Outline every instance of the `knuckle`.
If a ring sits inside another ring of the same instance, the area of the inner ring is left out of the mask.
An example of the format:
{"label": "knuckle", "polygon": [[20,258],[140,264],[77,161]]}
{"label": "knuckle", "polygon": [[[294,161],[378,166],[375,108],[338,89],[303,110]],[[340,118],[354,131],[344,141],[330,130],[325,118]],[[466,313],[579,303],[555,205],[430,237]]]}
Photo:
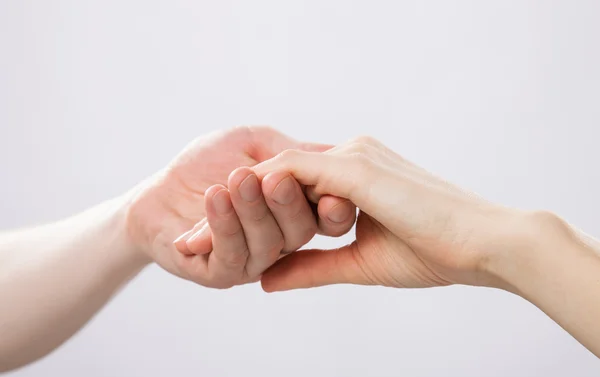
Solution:
{"label": "knuckle", "polygon": [[267,125],[248,125],[244,126],[249,140],[254,144],[260,143],[264,138],[269,138],[274,136],[272,135],[282,135],[279,131],[272,127]]}
{"label": "knuckle", "polygon": [[365,198],[368,194],[369,188],[372,184],[375,173],[376,165],[374,161],[368,156],[364,154],[358,154],[356,153],[345,156],[346,165],[351,168],[349,169],[342,174],[346,175],[345,179],[348,183],[345,188],[344,197],[357,200],[358,196]]}
{"label": "knuckle", "polygon": [[348,157],[349,162],[359,170],[357,174],[358,175],[364,174],[370,168],[373,166],[373,162],[369,156],[364,153],[351,153]]}
{"label": "knuckle", "polygon": [[236,236],[242,233],[243,229],[240,224],[236,222],[237,223],[230,223],[222,224],[222,226],[217,228],[216,230],[220,236],[223,236],[228,238]]}
{"label": "knuckle", "polygon": [[527,216],[529,219],[529,224],[537,230],[541,230],[548,233],[553,234],[569,234],[570,230],[568,224],[561,218],[553,212],[546,210],[536,210],[528,213]]}
{"label": "knuckle", "polygon": [[278,132],[278,131],[271,127],[267,125],[245,125],[243,124],[232,127],[227,133],[231,135],[234,135],[246,138],[251,141],[254,141],[260,139],[262,135],[266,135]]}
{"label": "knuckle", "polygon": [[369,154],[370,150],[369,146],[367,144],[359,143],[352,143],[348,146],[347,150],[347,154],[362,154],[366,155]]}
{"label": "knuckle", "polygon": [[286,215],[287,220],[291,222],[301,221],[304,217],[306,211],[307,211],[306,207],[305,207],[301,205],[297,205],[299,206],[294,206],[292,207],[297,207],[289,210]]}
{"label": "knuckle", "polygon": [[266,125],[247,125],[245,126],[244,126],[250,133],[254,134],[269,133],[278,132],[272,126]]}
{"label": "knuckle", "polygon": [[238,226],[234,229],[228,229],[222,232],[221,231],[221,236],[228,238],[233,238],[243,234],[243,228],[242,228]]}
{"label": "knuckle", "polygon": [[374,146],[378,146],[380,144],[379,141],[372,137],[367,135],[362,135],[352,139],[352,143],[366,145]]}
{"label": "knuckle", "polygon": [[251,219],[253,222],[258,223],[265,222],[263,221],[267,220],[271,212],[270,211],[267,206],[260,206],[260,208],[257,208],[255,212],[252,214]]}
{"label": "knuckle", "polygon": [[252,126],[246,125],[238,125],[233,127],[227,131],[228,134],[233,135],[239,135],[250,136],[252,133]]}
{"label": "knuckle", "polygon": [[277,158],[282,161],[286,162],[288,161],[292,161],[298,157],[300,153],[298,150],[290,149],[288,149],[283,151],[279,154]]}

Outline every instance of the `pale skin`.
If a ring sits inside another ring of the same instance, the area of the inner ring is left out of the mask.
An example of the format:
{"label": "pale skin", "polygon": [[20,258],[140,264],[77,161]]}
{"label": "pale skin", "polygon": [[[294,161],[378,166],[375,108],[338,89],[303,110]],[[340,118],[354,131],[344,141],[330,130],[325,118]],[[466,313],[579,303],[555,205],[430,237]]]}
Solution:
{"label": "pale skin", "polygon": [[[303,193],[301,186],[286,173],[273,173],[262,180],[262,187],[249,167],[289,149],[324,151],[330,146],[298,142],[268,127],[238,127],[227,131],[210,134],[193,142],[165,168],[126,194],[66,220],[36,228],[0,234],[0,372],[17,368],[42,357],[60,345],[82,326],[125,284],[151,262],[155,262],[169,272],[207,287],[226,288],[259,280],[262,272],[286,252],[296,250],[310,240],[318,232],[332,237],[347,233],[355,222],[356,209],[349,201],[337,198],[325,199],[318,204],[320,216],[315,216]],[[191,236],[176,238],[187,229],[200,227],[206,220],[213,231],[192,241]]]}
{"label": "pale skin", "polygon": [[[114,293],[152,260],[172,273],[210,287],[225,288],[262,279],[262,286],[268,292],[343,283],[415,288],[454,284],[465,284],[495,287],[517,293],[537,305],[594,353],[600,356],[600,302],[600,248],[595,240],[581,234],[552,213],[520,211],[493,204],[429,174],[372,139],[361,138],[331,149],[326,146],[296,142],[268,128],[240,128],[197,140],[167,168],[130,193],[60,223],[0,236],[0,303],[10,303],[9,309],[0,311],[0,370],[12,369],[46,355],[81,327]],[[296,252],[282,258],[282,253],[298,249],[318,232],[334,236],[347,232],[355,221],[355,205],[361,209],[356,231],[356,241],[335,251],[311,250]],[[318,208],[315,217],[304,195]]]}
{"label": "pale skin", "polygon": [[269,292],[344,283],[405,288],[418,288],[456,284],[494,287],[516,293],[536,305],[597,356],[600,356],[600,243],[578,231],[554,214],[542,211],[522,211],[494,204],[450,184],[407,161],[375,140],[367,137],[357,139],[322,153],[288,151],[253,168],[259,178],[274,171],[291,173],[300,183],[308,186],[308,197],[315,202],[327,194],[350,200],[360,209],[354,242],[335,250],[310,250],[297,252],[279,261],[263,274],[262,287]]}

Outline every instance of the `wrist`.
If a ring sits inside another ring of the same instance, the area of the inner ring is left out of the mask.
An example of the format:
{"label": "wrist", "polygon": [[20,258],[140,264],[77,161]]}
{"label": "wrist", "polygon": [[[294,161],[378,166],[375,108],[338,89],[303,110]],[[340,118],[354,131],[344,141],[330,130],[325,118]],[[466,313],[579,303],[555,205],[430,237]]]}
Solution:
{"label": "wrist", "polygon": [[550,263],[559,263],[574,242],[573,231],[565,221],[555,214],[547,211],[514,211],[506,220],[504,229],[501,236],[492,247],[492,251],[483,266],[483,270],[489,278],[490,286],[501,289],[523,296],[527,284],[539,274],[543,273],[544,265]]}
{"label": "wrist", "polygon": [[153,261],[143,252],[142,247],[136,243],[130,231],[128,224],[128,216],[133,200],[134,196],[128,193],[106,203],[106,205],[110,208],[105,230],[112,236],[115,243],[114,248],[119,255],[119,258],[126,267],[130,267],[134,270],[139,270]]}
{"label": "wrist", "polygon": [[115,200],[115,205],[114,214],[112,220],[114,228],[118,233],[120,248],[125,259],[128,264],[142,268],[152,262],[152,260],[145,251],[144,247],[138,241],[134,236],[132,231],[130,222],[131,220],[130,215],[131,209],[135,202],[135,196],[133,192],[129,192]]}

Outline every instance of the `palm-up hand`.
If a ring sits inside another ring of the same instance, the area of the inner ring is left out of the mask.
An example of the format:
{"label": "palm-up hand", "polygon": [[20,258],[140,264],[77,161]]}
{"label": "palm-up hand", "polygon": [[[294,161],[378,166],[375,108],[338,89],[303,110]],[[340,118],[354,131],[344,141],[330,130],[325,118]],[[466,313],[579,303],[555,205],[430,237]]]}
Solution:
{"label": "palm-up hand", "polygon": [[355,206],[348,201],[331,196],[322,197],[318,205],[318,220],[306,200],[301,186],[288,173],[271,173],[259,181],[249,167],[271,158],[286,149],[298,149],[312,151],[323,151],[329,148],[323,145],[297,142],[268,127],[238,127],[227,131],[212,133],[193,142],[165,169],[155,176],[134,194],[127,219],[127,225],[131,239],[137,249],[173,274],[209,287],[224,288],[259,280],[262,272],[276,261],[283,252],[293,251],[304,245],[319,231],[327,235],[336,236],[346,233],[355,222]]}

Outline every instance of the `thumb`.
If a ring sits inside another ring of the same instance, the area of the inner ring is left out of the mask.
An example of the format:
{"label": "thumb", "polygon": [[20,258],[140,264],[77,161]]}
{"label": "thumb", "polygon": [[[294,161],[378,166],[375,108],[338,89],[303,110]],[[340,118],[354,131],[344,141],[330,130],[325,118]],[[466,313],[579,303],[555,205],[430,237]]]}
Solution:
{"label": "thumb", "polygon": [[365,274],[359,263],[360,259],[357,255],[356,242],[334,250],[304,250],[293,253],[281,259],[264,273],[261,282],[263,289],[267,292],[272,292],[306,288],[310,288],[334,284],[349,284],[372,285],[371,281]]}

